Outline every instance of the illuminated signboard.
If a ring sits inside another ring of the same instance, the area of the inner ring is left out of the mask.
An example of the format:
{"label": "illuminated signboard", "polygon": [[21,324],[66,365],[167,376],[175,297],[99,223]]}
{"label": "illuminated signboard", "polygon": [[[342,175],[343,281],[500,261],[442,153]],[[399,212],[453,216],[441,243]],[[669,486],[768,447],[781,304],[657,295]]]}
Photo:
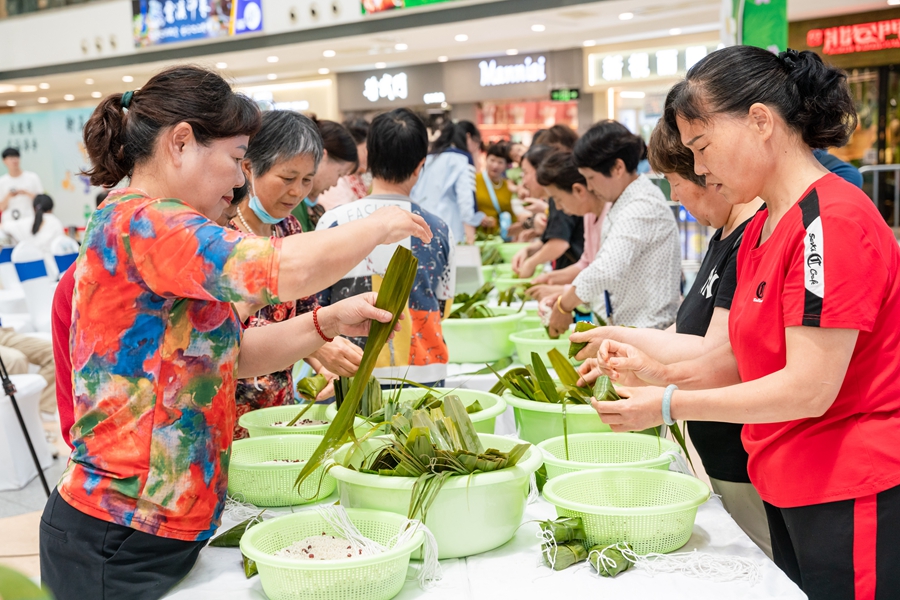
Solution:
{"label": "illuminated signboard", "polygon": [[835,55],[900,48],[900,18],[880,21],[842,26],[838,26],[821,29],[813,29],[807,32],[807,45],[811,48],[822,47],[822,53],[828,55]]}
{"label": "illuminated signboard", "polygon": [[140,47],[262,32],[263,28],[261,0],[132,0],[134,39],[135,46]]}
{"label": "illuminated signboard", "polygon": [[567,102],[577,100],[580,98],[580,90],[576,88],[563,88],[559,89],[554,89],[551,91],[550,98],[553,101]]}
{"label": "illuminated signboard", "polygon": [[590,54],[589,59],[589,85],[602,85],[645,80],[650,81],[661,78],[680,76],[709,53],[715,50],[716,46],[697,45],[677,48],[668,48],[628,52],[613,52],[605,54]]}
{"label": "illuminated signboard", "polygon": [[361,8],[363,14],[377,13],[396,9],[409,8],[413,8],[428,5],[447,2],[452,0],[361,0]]}
{"label": "illuminated signboard", "polygon": [[484,61],[479,62],[480,76],[480,87],[527,83],[534,83],[543,81],[547,79],[546,66],[546,59],[543,55],[535,59],[527,56],[521,63],[506,65],[499,65],[496,60]]}
{"label": "illuminated signboard", "polygon": [[365,80],[363,94],[370,102],[376,102],[380,99],[386,99],[392,101],[396,99],[406,99],[408,96],[408,79],[405,71],[394,75],[386,73],[382,75],[380,79],[375,76],[372,76]]}

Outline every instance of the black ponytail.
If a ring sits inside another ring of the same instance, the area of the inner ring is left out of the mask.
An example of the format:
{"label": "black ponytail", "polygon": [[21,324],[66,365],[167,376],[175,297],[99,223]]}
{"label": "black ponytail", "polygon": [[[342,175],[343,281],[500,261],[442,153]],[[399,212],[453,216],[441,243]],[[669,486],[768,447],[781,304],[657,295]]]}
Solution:
{"label": "black ponytail", "polygon": [[52,199],[47,194],[39,194],[33,199],[34,216],[34,220],[32,228],[32,234],[36,235],[40,229],[43,221],[43,215],[52,211],[54,205]]}
{"label": "black ponytail", "polygon": [[574,157],[579,168],[588,168],[609,178],[617,160],[622,159],[627,173],[635,173],[639,163],[647,157],[647,149],[646,145],[641,137],[631,133],[623,124],[613,120],[604,120],[593,125],[576,143],[574,149]]}
{"label": "black ponytail", "polygon": [[677,127],[676,116],[692,121],[707,121],[712,114],[746,115],[753,103],[762,103],[774,108],[810,148],[840,147],[846,144],[858,121],[845,71],[826,65],[815,52],[788,50],[777,55],[763,49],[749,46],[732,46],[713,52],[690,69],[685,80],[673,87],[668,96],[665,117],[668,125]]}

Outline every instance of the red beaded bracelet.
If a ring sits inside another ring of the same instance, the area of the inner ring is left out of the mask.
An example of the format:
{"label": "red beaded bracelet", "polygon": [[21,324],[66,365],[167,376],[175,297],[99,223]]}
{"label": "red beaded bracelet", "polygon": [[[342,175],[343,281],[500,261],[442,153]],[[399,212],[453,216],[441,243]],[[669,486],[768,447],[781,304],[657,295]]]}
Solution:
{"label": "red beaded bracelet", "polygon": [[321,308],[321,306],[316,306],[313,311],[313,320],[316,330],[320,336],[324,341],[329,343],[334,341],[334,338],[330,338],[325,335],[319,323],[317,315],[318,312]]}

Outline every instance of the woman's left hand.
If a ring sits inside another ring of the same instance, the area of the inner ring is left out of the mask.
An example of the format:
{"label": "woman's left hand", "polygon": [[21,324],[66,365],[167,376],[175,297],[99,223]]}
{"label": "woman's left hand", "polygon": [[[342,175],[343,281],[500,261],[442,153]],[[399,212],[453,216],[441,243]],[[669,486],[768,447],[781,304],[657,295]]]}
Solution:
{"label": "woman's left hand", "polygon": [[319,361],[322,365],[333,378],[337,376],[351,377],[355,375],[359,367],[363,352],[357,345],[342,337],[336,337],[333,342],[326,344],[311,356]]}
{"label": "woman's left hand", "polygon": [[565,332],[574,321],[573,313],[563,313],[558,308],[557,300],[555,297],[552,301],[551,309],[552,309],[549,326],[549,335],[552,339],[556,339]]}
{"label": "woman's left hand", "polygon": [[665,389],[656,387],[630,388],[620,387],[616,390],[623,399],[616,401],[599,401],[592,399],[591,405],[597,412],[603,422],[611,427],[613,432],[619,432],[642,431],[662,424],[662,400]]}
{"label": "woman's left hand", "polygon": [[536,300],[541,301],[549,297],[555,298],[562,294],[565,288],[560,285],[554,285],[543,283],[536,283],[532,287],[528,288],[525,292],[526,295]]}
{"label": "woman's left hand", "polygon": [[[383,323],[389,323],[393,316],[387,311],[375,307],[377,293],[370,292],[348,298],[326,307],[320,309],[318,315],[320,325],[325,335],[330,338],[335,338],[340,335],[351,337],[362,337],[369,335],[370,322],[374,320]],[[399,324],[395,327],[395,331],[399,331]]]}

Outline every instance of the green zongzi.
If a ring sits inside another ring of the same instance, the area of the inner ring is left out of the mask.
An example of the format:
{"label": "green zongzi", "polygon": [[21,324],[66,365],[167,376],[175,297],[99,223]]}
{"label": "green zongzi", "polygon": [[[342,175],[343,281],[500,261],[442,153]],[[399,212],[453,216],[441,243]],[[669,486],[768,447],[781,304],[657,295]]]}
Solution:
{"label": "green zongzi", "polygon": [[588,562],[595,569],[599,575],[606,577],[614,577],[620,573],[629,569],[632,564],[630,560],[623,555],[623,551],[633,553],[631,546],[626,543],[622,543],[607,546],[599,545],[592,546],[588,553]]}

